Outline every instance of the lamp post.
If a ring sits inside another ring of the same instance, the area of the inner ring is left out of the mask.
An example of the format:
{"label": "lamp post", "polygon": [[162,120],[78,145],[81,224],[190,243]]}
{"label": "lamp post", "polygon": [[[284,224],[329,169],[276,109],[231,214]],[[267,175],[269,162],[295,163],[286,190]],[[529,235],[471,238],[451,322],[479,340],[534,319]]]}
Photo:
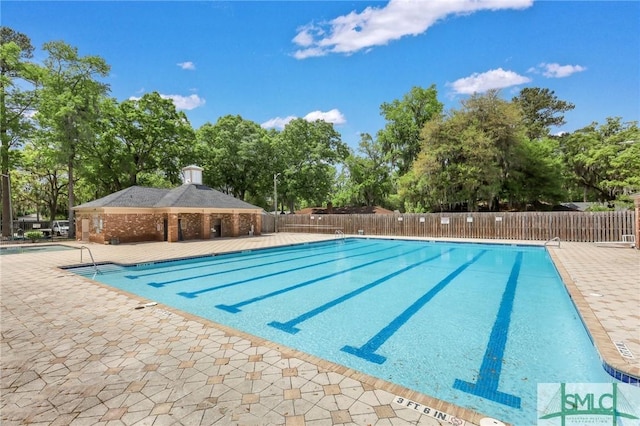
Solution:
{"label": "lamp post", "polygon": [[278,214],[277,209],[278,204],[277,199],[277,177],[280,176],[280,173],[276,173],[273,178],[274,180],[274,232],[277,233]]}
{"label": "lamp post", "polygon": [[0,174],[3,177],[7,179],[8,197],[9,202],[8,205],[9,209],[10,233],[10,239],[13,240],[13,222],[12,207],[11,192],[11,188],[10,175],[6,174]]}

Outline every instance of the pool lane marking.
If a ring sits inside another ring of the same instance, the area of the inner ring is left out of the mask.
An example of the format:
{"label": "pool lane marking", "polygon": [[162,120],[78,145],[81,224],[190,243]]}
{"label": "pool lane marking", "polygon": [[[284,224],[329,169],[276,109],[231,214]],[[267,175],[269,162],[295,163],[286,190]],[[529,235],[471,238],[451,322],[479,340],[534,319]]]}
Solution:
{"label": "pool lane marking", "polygon": [[[304,282],[266,294],[259,296],[231,305],[221,304],[215,306],[218,308],[233,313],[240,312],[239,306],[240,307],[288,292],[343,274],[392,259],[405,256],[418,251],[424,250],[427,247],[423,247],[412,250],[388,257],[379,259],[372,261],[316,278]],[[273,323],[269,323],[271,326]]]}
{"label": "pool lane marking", "polygon": [[498,391],[499,382],[507,339],[517,284],[523,257],[521,252],[517,254],[501,300],[500,305],[489,339],[476,383],[455,379],[453,388],[515,408],[520,408],[521,401],[519,397]]}
{"label": "pool lane marking", "polygon": [[[277,261],[271,261],[259,264],[256,264],[228,270],[219,271],[193,276],[162,282],[149,282],[147,285],[158,288],[164,287],[165,285],[197,279],[211,276],[222,275],[228,273],[235,272],[256,267],[271,265],[281,263],[285,263],[297,260],[305,259],[311,255],[323,254],[330,254],[335,249],[335,245],[327,247],[321,247],[315,250],[311,254],[307,253],[297,257],[289,258]],[[368,244],[350,248],[349,250],[357,250],[376,245],[374,244]],[[226,262],[207,265],[210,267],[236,262],[237,260]],[[255,260],[255,257],[240,259],[238,261]],[[280,255],[287,254],[287,252],[277,254]]]}
{"label": "pool lane marking", "polygon": [[470,260],[460,266],[439,282],[387,325],[361,347],[356,347],[349,345],[344,346],[341,350],[366,360],[380,365],[386,361],[386,357],[375,353],[388,339],[428,302],[467,268],[474,263],[488,251],[482,250]]}
{"label": "pool lane marking", "polygon": [[200,294],[209,292],[234,286],[262,279],[284,274],[317,266],[340,261],[346,259],[369,255],[372,254],[388,250],[389,246],[384,248],[364,253],[337,258],[332,258],[328,260],[285,270],[261,275],[225,284],[191,292],[180,292],[175,294],[188,298],[195,298]]}
{"label": "pool lane marking", "polygon": [[449,253],[456,249],[450,249],[446,251],[408,266],[392,273],[384,276],[366,285],[356,289],[344,295],[326,303],[316,308],[286,322],[271,321],[268,325],[286,332],[294,334],[301,330],[295,326],[317,315],[366,291],[403,273],[416,267],[432,261],[440,257],[445,253]]}
{"label": "pool lane marking", "polygon": [[[232,260],[224,259],[224,260],[213,258],[206,261],[206,264],[201,263],[197,265],[179,268],[171,268],[170,272],[178,272],[206,268],[217,267],[217,266],[245,261],[250,259],[253,260],[283,255],[284,253],[273,253],[265,255],[247,257],[243,256],[234,256]],[[135,275],[128,275],[124,278],[135,279],[156,275],[162,275],[167,273],[167,268],[170,268],[170,265],[154,272],[142,273]],[[151,282],[152,286],[161,287],[165,284]]]}
{"label": "pool lane marking", "polygon": [[[300,256],[276,261],[270,261],[263,263],[246,266],[220,271],[215,271],[210,273],[192,276],[161,282],[150,282],[146,284],[156,288],[164,287],[166,285],[202,278],[222,275],[263,266],[267,266],[299,260],[306,259],[311,255],[318,254],[332,254],[331,250],[321,253],[315,251],[311,254],[308,253]],[[368,244],[354,249],[362,249],[370,246],[374,246],[374,244]],[[332,249],[334,247],[328,247]]]}
{"label": "pool lane marking", "polygon": [[[172,267],[171,272],[192,270],[213,267],[250,260],[254,260],[286,255],[302,249],[308,250],[308,245],[297,247],[286,247],[258,249],[250,250],[250,254],[244,251],[240,252],[224,253],[198,258],[199,262],[183,267]],[[133,275],[125,275],[124,277],[130,279],[137,279],[142,277],[166,274],[168,268],[173,261],[166,262],[153,262],[150,264],[160,266],[152,272],[140,273]],[[332,250],[335,249],[335,243],[331,242],[330,244],[320,244],[313,248],[315,253],[328,249]],[[367,247],[364,245],[357,247],[352,247],[349,249],[357,249]],[[179,259],[174,262],[188,261],[190,259]],[[140,265],[126,266],[126,268],[132,268]],[[347,242],[352,242],[352,239]]]}

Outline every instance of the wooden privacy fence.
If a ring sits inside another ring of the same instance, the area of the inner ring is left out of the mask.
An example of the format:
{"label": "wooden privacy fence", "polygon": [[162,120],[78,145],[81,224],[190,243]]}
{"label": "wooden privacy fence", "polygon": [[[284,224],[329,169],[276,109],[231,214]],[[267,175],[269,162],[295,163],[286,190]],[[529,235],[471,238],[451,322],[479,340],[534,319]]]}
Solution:
{"label": "wooden privacy fence", "polygon": [[279,215],[277,227],[279,232],[333,233],[338,230],[348,234],[458,238],[508,239],[521,240],[547,240],[558,237],[563,241],[588,242],[620,241],[623,234],[635,234],[635,211],[616,211],[614,212],[515,212],[493,213],[440,213],[418,214],[362,215]]}
{"label": "wooden privacy fence", "polygon": [[273,215],[264,213],[262,216],[261,223],[261,232],[262,234],[273,233],[275,230],[275,220]]}

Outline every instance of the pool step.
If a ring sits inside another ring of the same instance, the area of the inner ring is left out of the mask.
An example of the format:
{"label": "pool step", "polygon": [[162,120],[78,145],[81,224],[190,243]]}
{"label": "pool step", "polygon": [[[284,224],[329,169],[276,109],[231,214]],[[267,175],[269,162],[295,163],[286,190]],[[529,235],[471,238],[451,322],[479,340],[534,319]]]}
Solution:
{"label": "pool step", "polygon": [[79,275],[93,277],[96,273],[96,267],[100,274],[105,274],[123,271],[124,267],[123,266],[111,263],[104,263],[106,264],[89,265],[77,267],[73,267],[73,272]]}

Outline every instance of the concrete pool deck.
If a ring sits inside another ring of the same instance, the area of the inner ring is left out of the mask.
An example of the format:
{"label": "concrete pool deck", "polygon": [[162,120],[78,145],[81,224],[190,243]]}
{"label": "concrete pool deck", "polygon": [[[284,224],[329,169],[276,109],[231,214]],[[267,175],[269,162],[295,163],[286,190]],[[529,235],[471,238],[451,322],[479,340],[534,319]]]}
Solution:
{"label": "concrete pool deck", "polygon": [[[2,424],[93,425],[298,425],[431,425],[446,424],[393,401],[397,395],[478,425],[484,416],[276,344],[161,305],[135,309],[148,300],[96,283],[57,267],[80,263],[80,250],[69,250],[0,255],[1,339],[0,417]],[[638,378],[640,372],[640,250],[598,247],[593,244],[561,242],[561,247],[548,247],[605,363]],[[87,244],[97,262],[133,263],[332,239],[333,235],[279,233],[257,237],[174,243],[143,243],[112,246]],[[90,260],[86,250],[82,252],[84,264]],[[78,248],[81,244],[69,241],[66,245]]]}

